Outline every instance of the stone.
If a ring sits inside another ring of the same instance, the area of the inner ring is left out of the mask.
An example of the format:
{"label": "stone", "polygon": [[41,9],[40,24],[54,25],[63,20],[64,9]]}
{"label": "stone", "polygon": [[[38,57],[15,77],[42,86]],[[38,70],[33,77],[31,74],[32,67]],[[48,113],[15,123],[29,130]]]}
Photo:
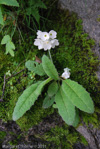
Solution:
{"label": "stone", "polygon": [[[69,12],[73,12],[77,13],[78,17],[82,19],[83,21],[83,30],[87,33],[88,33],[91,38],[95,40],[96,45],[92,49],[100,61],[100,0],[59,0],[59,5],[61,9],[65,9],[71,11]],[[100,66],[98,68],[97,75],[99,82],[100,80]]]}
{"label": "stone", "polygon": [[77,13],[79,17],[81,17],[83,21],[83,28],[88,34],[89,32],[90,37],[94,39],[95,39],[95,40],[98,44],[100,41],[100,22],[98,21],[100,17],[100,0],[73,0],[75,1],[71,0],[59,0],[59,4],[60,3],[62,8],[67,9],[70,11]]}

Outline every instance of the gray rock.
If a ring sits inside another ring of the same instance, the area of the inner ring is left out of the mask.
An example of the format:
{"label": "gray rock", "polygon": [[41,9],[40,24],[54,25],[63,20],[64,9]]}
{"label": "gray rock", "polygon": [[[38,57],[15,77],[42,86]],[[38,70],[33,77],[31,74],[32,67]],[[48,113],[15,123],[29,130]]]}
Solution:
{"label": "gray rock", "polygon": [[[77,13],[79,17],[83,20],[83,30],[88,33],[90,37],[94,39],[96,44],[93,48],[94,49],[92,49],[100,61],[100,21],[99,23],[98,18],[100,18],[100,0],[59,0],[59,4],[61,9],[66,9],[67,11],[67,8],[70,12],[74,12]],[[98,68],[97,75],[99,82],[100,80],[100,66]]]}
{"label": "gray rock", "polygon": [[94,39],[95,39],[95,40],[98,44],[100,41],[100,21],[99,23],[98,18],[100,18],[100,0],[59,0],[60,3],[62,8],[67,9],[70,11],[72,11],[78,14],[78,16],[82,18],[83,22],[83,28],[88,34],[89,32],[90,37]]}

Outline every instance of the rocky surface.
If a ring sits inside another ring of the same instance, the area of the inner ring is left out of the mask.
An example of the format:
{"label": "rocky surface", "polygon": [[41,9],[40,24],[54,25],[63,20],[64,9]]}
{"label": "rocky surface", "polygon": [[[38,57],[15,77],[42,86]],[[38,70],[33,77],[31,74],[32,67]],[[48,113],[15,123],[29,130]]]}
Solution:
{"label": "rocky surface", "polygon": [[[61,117],[56,114],[56,118],[53,113],[52,115],[48,116],[49,117],[42,119],[44,120],[37,125],[31,128],[26,132],[22,132],[17,124],[13,121],[9,121],[6,123],[1,120],[0,121],[0,131],[2,131],[6,132],[6,134],[5,138],[1,141],[0,146],[0,148],[4,149],[8,148],[7,149],[15,148],[20,149],[30,149],[41,148],[48,149],[48,145],[49,143],[49,148],[55,149],[57,146],[52,142],[44,141],[42,138],[42,136],[42,135],[50,130],[50,129],[55,127],[56,126],[63,127],[61,126],[65,123],[64,122],[61,118]],[[89,146],[85,146],[81,143],[79,142],[75,144],[74,144],[73,148],[76,149],[90,149],[90,147]],[[10,144],[10,142],[15,142],[15,145]],[[38,136],[38,133],[41,137],[36,137],[34,136]]]}
{"label": "rocky surface", "polygon": [[[90,37],[94,39],[96,43],[95,48],[94,46],[93,50],[98,57],[100,61],[100,0],[59,0],[59,5],[61,9],[66,9],[67,11],[67,8],[70,12],[74,12],[77,13],[79,17],[83,20],[83,27],[84,31],[88,33]],[[100,65],[98,68],[97,77],[98,75],[98,79],[100,82]]]}
{"label": "rocky surface", "polygon": [[71,0],[59,0],[60,3],[62,8],[67,9],[69,10],[77,13],[79,17],[81,17],[83,21],[83,28],[88,34],[89,32],[90,37],[96,40],[97,44],[98,43],[100,42],[100,24],[99,20],[100,16],[100,0],[73,0],[75,1]]}

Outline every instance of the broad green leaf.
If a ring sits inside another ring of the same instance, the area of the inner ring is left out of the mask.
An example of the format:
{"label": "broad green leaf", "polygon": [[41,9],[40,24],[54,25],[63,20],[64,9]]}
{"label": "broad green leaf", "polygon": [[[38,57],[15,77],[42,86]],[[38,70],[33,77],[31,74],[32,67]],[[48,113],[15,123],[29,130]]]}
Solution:
{"label": "broad green leaf", "polygon": [[12,41],[8,41],[6,45],[6,54],[10,53],[11,56],[14,56],[14,51],[12,50],[15,50],[15,46],[13,42]]}
{"label": "broad green leaf", "polygon": [[0,0],[0,4],[2,4],[10,6],[14,6],[19,7],[19,5],[17,1],[18,0]]}
{"label": "broad green leaf", "polygon": [[79,122],[79,113],[78,109],[76,109],[76,113],[74,121],[72,125],[75,127],[77,127],[77,126]]}
{"label": "broad green leaf", "polygon": [[63,80],[62,84],[62,88],[65,93],[73,104],[75,106],[81,110],[86,112],[89,113],[93,113],[94,111],[94,105],[89,93],[80,85],[76,82],[69,79],[65,79],[67,80]]}
{"label": "broad green leaf", "polygon": [[34,103],[37,99],[39,95],[40,95],[43,88],[47,83],[51,81],[51,78],[46,79],[48,80],[38,82],[38,83],[32,85],[23,92],[23,93],[19,98],[16,104],[13,114],[13,120],[15,120],[15,121],[19,119],[21,117],[22,117],[25,112],[30,109],[33,104],[34,106]]}
{"label": "broad green leaf", "polygon": [[47,108],[51,106],[54,102],[54,98],[53,96],[50,100],[50,97],[47,95],[44,100],[43,102],[43,106],[41,107],[46,108]]}
{"label": "broad green leaf", "polygon": [[34,61],[30,60],[25,63],[26,69],[27,67],[29,71],[33,71],[37,74],[41,76],[45,75],[44,68],[43,70],[42,64],[40,64]]}
{"label": "broad green leaf", "polygon": [[25,64],[26,68],[30,71],[34,71],[34,69],[37,64],[37,62],[30,60],[28,60]]}
{"label": "broad green leaf", "polygon": [[34,70],[35,73],[41,76],[47,75],[46,74],[43,68],[42,63],[41,64],[37,64]]}
{"label": "broad green leaf", "polygon": [[55,95],[58,89],[58,86],[57,82],[54,81],[54,82],[49,85],[47,93],[49,94],[47,95],[51,97]]}
{"label": "broad green leaf", "polygon": [[9,40],[10,42],[11,40],[11,39],[9,35],[5,35],[2,40],[1,42],[2,46],[3,44],[7,44]]}
{"label": "broad green leaf", "polygon": [[62,118],[68,125],[72,125],[75,118],[75,106],[71,103],[69,99],[63,91],[61,87],[55,96],[55,100],[58,110],[58,111]]}
{"label": "broad green leaf", "polygon": [[0,24],[3,25],[4,25],[3,17],[2,12],[1,5],[0,8]]}
{"label": "broad green leaf", "polygon": [[48,76],[55,80],[59,80],[58,72],[57,71],[54,65],[49,58],[45,55],[42,57],[42,65],[45,72]]}

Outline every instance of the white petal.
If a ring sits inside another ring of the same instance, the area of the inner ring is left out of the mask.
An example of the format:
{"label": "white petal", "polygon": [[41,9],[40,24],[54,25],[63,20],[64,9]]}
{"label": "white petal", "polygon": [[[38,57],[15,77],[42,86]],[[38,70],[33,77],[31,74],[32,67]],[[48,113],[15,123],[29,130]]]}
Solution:
{"label": "white petal", "polygon": [[42,33],[39,29],[37,33],[37,38],[41,38],[42,34]]}
{"label": "white petal", "polygon": [[43,47],[43,41],[40,39],[35,39],[34,45],[38,46],[38,49],[42,49]]}
{"label": "white petal", "polygon": [[52,29],[49,33],[50,38],[52,39],[56,38],[57,32],[56,32],[53,30]]}
{"label": "white petal", "polygon": [[52,41],[51,39],[52,48],[56,48],[54,47],[59,45],[59,43],[57,39],[53,39]]}
{"label": "white petal", "polygon": [[43,45],[43,49],[46,51],[46,50],[50,50],[51,48],[51,42],[49,41],[44,41]]}
{"label": "white petal", "polygon": [[46,32],[42,32],[41,35],[40,39],[44,41],[48,40],[49,38],[49,34]]}
{"label": "white petal", "polygon": [[70,77],[70,73],[64,72],[61,77],[65,78],[63,79],[68,79]]}
{"label": "white petal", "polygon": [[68,68],[64,68],[64,73],[62,75],[63,78],[66,79],[70,77],[70,71],[69,73],[70,69]]}
{"label": "white petal", "polygon": [[64,71],[69,72],[71,70],[68,68],[64,68]]}

